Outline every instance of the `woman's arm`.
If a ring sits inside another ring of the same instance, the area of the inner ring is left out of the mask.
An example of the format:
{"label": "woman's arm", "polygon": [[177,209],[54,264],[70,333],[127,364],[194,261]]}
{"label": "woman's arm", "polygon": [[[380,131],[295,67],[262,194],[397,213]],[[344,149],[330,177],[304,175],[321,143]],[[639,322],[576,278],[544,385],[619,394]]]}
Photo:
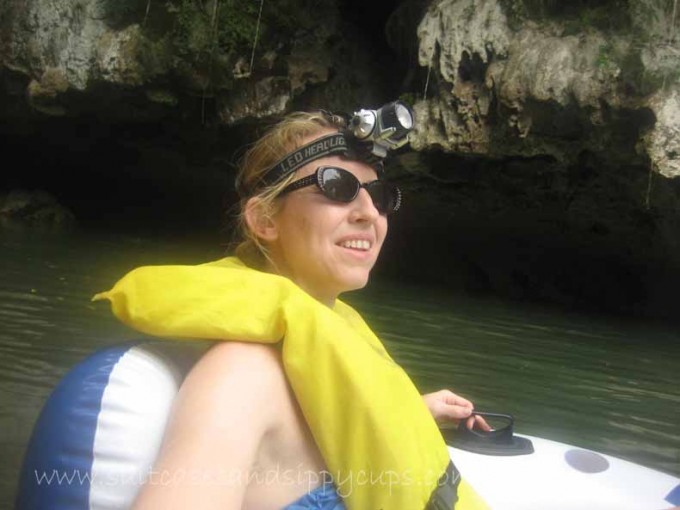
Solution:
{"label": "woman's arm", "polygon": [[220,342],[210,349],[193,368],[185,380],[177,396],[158,459],[146,485],[142,488],[134,506],[135,510],[153,510],[162,509],[233,510],[240,509],[248,481],[249,472],[255,460],[259,445],[264,435],[275,423],[275,409],[270,397],[276,379],[278,359],[273,348],[266,345],[235,342]]}

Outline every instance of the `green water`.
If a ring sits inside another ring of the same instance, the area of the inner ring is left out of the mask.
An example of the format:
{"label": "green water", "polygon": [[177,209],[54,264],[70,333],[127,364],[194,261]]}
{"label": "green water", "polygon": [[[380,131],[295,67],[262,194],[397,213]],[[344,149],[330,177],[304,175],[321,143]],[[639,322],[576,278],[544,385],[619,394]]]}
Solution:
{"label": "green water", "polygon": [[[372,282],[368,289],[345,297],[360,310],[424,393],[447,387],[473,400],[478,409],[515,414],[518,431],[594,449],[680,476],[680,332],[671,327],[645,322],[570,314],[556,309],[458,297],[431,288],[408,287],[395,282]],[[203,262],[220,256],[221,248],[202,243],[76,234],[56,236],[1,233],[0,246],[0,445],[4,461],[0,469],[0,504],[10,509],[23,453],[34,421],[51,389],[68,368],[95,349],[134,337],[134,333],[115,322],[105,305],[88,300],[96,292],[107,288],[128,269],[144,264]]]}

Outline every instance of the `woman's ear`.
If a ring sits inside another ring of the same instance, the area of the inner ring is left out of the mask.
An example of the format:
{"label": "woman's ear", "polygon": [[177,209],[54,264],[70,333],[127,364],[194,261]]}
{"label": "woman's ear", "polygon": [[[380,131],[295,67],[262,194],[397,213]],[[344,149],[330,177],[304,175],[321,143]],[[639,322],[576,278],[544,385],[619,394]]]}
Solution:
{"label": "woman's ear", "polygon": [[278,230],[276,225],[271,216],[270,212],[261,199],[254,197],[248,200],[245,207],[245,219],[248,227],[256,236],[264,241],[272,242],[278,238]]}

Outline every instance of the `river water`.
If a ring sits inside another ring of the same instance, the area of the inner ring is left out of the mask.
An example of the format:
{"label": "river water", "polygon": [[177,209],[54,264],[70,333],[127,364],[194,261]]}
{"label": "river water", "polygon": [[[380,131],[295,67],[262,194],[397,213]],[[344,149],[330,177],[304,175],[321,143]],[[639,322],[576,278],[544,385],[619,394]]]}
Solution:
{"label": "river water", "polygon": [[[404,366],[423,393],[446,387],[473,400],[478,409],[514,414],[517,431],[591,448],[680,476],[680,332],[674,327],[644,321],[579,315],[553,308],[455,296],[440,289],[406,286],[396,282],[373,282],[366,290],[346,296],[381,337],[394,358]],[[4,461],[0,467],[0,507],[11,508],[23,453],[34,422],[51,389],[72,365],[95,350],[136,336],[113,319],[106,304],[89,302],[94,293],[109,288],[118,277],[139,264],[196,263],[221,257],[222,249],[207,243],[79,233],[57,235],[1,232],[0,237],[0,449]]]}

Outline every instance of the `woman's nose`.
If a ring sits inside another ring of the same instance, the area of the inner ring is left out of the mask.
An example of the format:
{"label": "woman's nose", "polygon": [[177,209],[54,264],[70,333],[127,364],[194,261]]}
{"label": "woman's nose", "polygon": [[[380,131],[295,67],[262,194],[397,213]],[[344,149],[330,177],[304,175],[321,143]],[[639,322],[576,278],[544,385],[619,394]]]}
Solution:
{"label": "woman's nose", "polygon": [[361,188],[355,200],[351,204],[352,208],[350,220],[355,221],[374,221],[379,217],[380,213],[376,208],[370,195],[366,189]]}

